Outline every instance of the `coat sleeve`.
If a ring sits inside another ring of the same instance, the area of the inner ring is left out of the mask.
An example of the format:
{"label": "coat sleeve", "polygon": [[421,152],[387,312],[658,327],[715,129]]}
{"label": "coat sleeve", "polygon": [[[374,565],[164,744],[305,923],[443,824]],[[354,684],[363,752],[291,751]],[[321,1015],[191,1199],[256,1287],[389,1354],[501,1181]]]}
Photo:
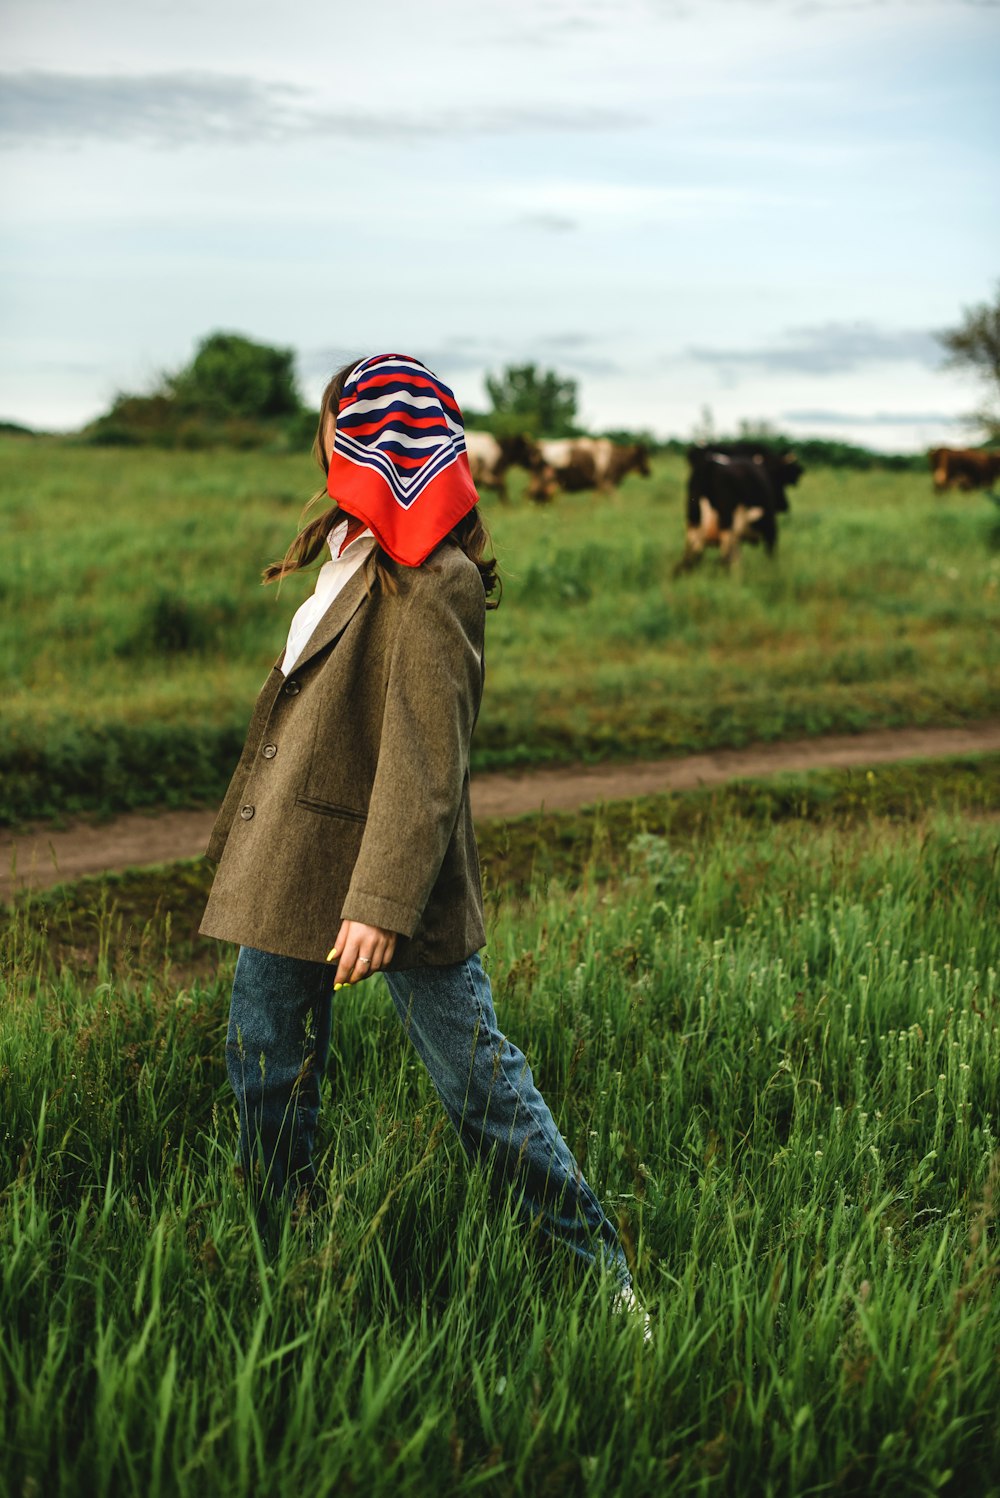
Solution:
{"label": "coat sleeve", "polygon": [[340,917],[411,936],[416,929],[438,875],[458,817],[468,770],[471,737],[482,695],[485,596],[479,574],[465,567],[422,576],[404,611],[390,662],[378,759],[364,835]]}

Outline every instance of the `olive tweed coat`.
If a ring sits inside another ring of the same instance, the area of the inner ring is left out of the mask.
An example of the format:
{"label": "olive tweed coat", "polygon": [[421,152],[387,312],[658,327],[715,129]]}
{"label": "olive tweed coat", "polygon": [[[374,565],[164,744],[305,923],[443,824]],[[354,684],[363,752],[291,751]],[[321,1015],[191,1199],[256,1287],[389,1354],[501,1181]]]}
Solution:
{"label": "olive tweed coat", "polygon": [[369,579],[366,565],[353,575],[318,624],[287,681],[275,665],[258,696],[241,756],[214,827],[207,852],[218,865],[201,928],[203,934],[287,956],[323,962],[345,918],[400,933],[392,968],[462,961],[485,942],[480,872],[469,798],[469,746],[482,695],[485,595],[479,571],[457,546],[447,541],[418,569],[389,564],[399,588],[395,595]]}

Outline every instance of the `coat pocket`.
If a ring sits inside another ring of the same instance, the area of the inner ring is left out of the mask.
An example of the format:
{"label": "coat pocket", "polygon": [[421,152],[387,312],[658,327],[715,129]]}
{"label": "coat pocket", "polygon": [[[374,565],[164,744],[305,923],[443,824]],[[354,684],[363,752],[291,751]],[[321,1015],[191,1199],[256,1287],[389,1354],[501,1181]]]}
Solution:
{"label": "coat pocket", "polygon": [[305,796],[296,796],[295,804],[309,811],[322,815],[363,824],[367,821],[367,813],[356,809],[319,799]]}

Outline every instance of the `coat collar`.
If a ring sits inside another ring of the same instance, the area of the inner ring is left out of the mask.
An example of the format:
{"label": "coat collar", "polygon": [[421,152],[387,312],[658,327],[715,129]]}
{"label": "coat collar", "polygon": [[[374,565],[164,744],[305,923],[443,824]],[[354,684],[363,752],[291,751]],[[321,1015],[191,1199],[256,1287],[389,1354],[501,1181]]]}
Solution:
{"label": "coat collar", "polygon": [[369,590],[367,574],[368,568],[364,563],[352,576],[319,621],[291,671],[290,676],[296,676],[310,660],[332,642],[346,627],[361,605],[367,601]]}

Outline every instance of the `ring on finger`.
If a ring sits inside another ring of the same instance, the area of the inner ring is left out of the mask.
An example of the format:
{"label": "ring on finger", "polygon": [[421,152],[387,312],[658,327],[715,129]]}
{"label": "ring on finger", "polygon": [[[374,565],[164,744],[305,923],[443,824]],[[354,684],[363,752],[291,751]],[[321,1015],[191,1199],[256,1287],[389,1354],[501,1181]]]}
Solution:
{"label": "ring on finger", "polygon": [[371,964],[371,959],[367,957],[362,956],[357,959],[359,965],[370,966]]}

